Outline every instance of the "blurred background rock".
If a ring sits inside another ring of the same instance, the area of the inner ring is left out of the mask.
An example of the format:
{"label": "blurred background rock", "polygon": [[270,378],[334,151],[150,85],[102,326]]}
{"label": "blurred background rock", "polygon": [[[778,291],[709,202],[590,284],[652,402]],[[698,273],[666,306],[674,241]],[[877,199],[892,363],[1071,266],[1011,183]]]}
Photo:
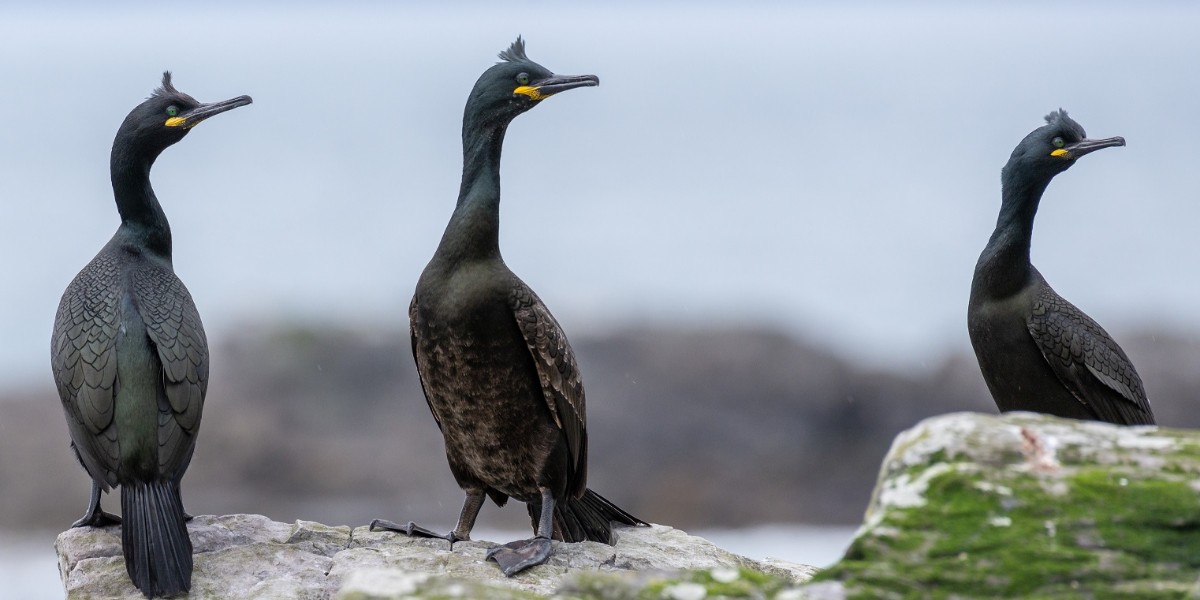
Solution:
{"label": "blurred background rock", "polygon": [[[778,522],[853,524],[860,521],[881,460],[895,434],[927,416],[960,410],[995,411],[971,356],[959,355],[924,370],[901,372],[867,368],[799,340],[763,329],[733,328],[694,330],[629,327],[602,336],[580,335],[573,341],[587,388],[590,445],[589,484],[641,517],[683,528],[737,527]],[[336,524],[363,524],[378,516],[450,529],[462,497],[447,468],[440,436],[421,394],[405,331],[387,329],[366,333],[342,328],[283,327],[243,329],[214,348],[213,376],[198,449],[184,484],[187,510],[208,515],[254,511],[285,522],[300,518]],[[45,386],[21,392],[9,390],[0,403],[0,530],[61,529],[82,513],[89,483],[69,452],[60,405],[54,392]],[[1193,341],[1159,334],[1118,335],[1142,373],[1160,423],[1179,428],[1200,426],[1194,398],[1200,386],[1200,350]],[[525,528],[524,510],[487,506],[480,521],[491,527]]]}

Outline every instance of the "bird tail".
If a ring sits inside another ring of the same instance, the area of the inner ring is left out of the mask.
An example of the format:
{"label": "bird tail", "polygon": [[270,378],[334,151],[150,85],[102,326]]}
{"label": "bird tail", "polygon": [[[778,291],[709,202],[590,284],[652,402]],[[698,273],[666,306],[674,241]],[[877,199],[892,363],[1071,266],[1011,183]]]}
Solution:
{"label": "bird tail", "polygon": [[[649,524],[639,519],[588,488],[580,499],[569,498],[556,504],[554,515],[554,539],[570,542],[593,541],[612,544],[611,527],[612,522],[633,526],[645,526]],[[540,505],[531,502],[527,507],[535,528],[537,527]]]}
{"label": "bird tail", "polygon": [[122,508],[122,545],[127,572],[135,586],[148,597],[177,595],[189,591],[193,566],[193,548],[187,530],[178,483],[166,480],[157,480],[149,482],[133,482],[122,484],[121,500]]}

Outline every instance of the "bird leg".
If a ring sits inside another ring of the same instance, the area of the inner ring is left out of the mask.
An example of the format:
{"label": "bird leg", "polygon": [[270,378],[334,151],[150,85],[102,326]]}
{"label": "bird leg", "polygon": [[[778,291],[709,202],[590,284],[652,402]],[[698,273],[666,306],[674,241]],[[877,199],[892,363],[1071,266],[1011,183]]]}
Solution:
{"label": "bird leg", "polygon": [[381,519],[374,519],[369,526],[370,531],[387,530],[405,534],[410,537],[418,537],[444,539],[450,542],[452,550],[454,542],[470,540],[470,533],[474,526],[478,514],[481,509],[486,497],[483,491],[468,491],[455,529],[447,534],[439,534],[423,527],[417,525],[411,521],[405,525]]}
{"label": "bird leg", "polygon": [[487,553],[486,558],[496,561],[504,574],[510,577],[523,570],[542,563],[548,559],[552,551],[553,517],[555,506],[555,500],[548,488],[541,488],[542,497],[541,510],[536,535],[533,539],[515,541],[493,548]]}
{"label": "bird leg", "polygon": [[73,523],[70,527],[74,528],[86,526],[99,527],[118,524],[122,522],[119,516],[109,513],[103,511],[100,506],[101,487],[93,479],[90,498],[88,507],[83,517]]}

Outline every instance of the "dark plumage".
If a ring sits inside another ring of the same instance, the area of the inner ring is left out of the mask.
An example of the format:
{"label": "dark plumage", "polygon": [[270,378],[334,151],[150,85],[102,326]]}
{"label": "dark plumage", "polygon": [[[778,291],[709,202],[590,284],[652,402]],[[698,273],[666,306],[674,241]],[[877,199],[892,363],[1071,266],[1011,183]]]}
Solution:
{"label": "dark plumage", "polygon": [[149,172],[157,156],[205,118],[252,102],[245,96],[213,104],[202,104],[172,87],[170,73],[164,73],[161,87],[126,116],[114,140],[110,162],[112,186],[122,222],[112,238],[66,288],[56,316],[51,346],[52,365],[75,454],[92,479],[92,491],[86,514],[72,526],[99,526],[121,522],[121,518],[103,512],[99,504],[101,491],[120,485],[123,521],[122,544],[128,575],[146,597],[175,595],[190,589],[192,550],[178,487],[194,450],[208,379],[208,350],[203,327],[188,290],[172,271],[171,229],[149,182]]}
{"label": "dark plumage", "polygon": [[598,85],[596,76],[559,77],[526,57],[521,38],[499,57],[504,61],[488,69],[476,83],[466,104],[463,129],[464,165],[458,203],[435,254],[420,277],[409,311],[413,352],[428,404],[443,434],[451,471],[467,496],[456,529],[445,537],[416,526],[377,521],[373,525],[416,535],[443,537],[452,541],[467,539],[486,495],[502,506],[510,496],[527,504],[538,537],[498,547],[489,554],[509,575],[545,560],[550,551],[550,537],[570,542],[589,540],[611,543],[610,522],[645,524],[586,488],[587,444],[584,393],[574,355],[559,324],[535,293],[505,266],[498,247],[499,169],[503,136],[511,120],[550,95],[573,88]]}
{"label": "dark plumage", "polygon": [[1120,424],[1154,424],[1154,418],[1140,378],[1124,352],[1096,322],[1056,293],[1031,263],[1029,254],[1034,219],[1041,196],[1053,177],[1071,167],[1079,157],[1102,148],[1125,145],[1123,137],[1088,140],[1082,127],[1061,110],[1046,116],[1047,124],[1033,131],[1017,146],[1002,173],[1002,205],[996,227],[976,266],[968,309],[968,331],[986,383],[1001,411],[1035,411],[1064,417],[1107,421]]}

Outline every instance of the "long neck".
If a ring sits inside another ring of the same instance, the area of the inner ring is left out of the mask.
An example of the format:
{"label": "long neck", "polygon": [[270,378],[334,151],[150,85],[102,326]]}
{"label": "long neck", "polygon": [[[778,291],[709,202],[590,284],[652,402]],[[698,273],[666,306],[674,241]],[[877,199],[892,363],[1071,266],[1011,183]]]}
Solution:
{"label": "long neck", "polygon": [[149,174],[156,156],[140,153],[119,141],[113,147],[110,162],[110,175],[117,207],[122,220],[121,228],[133,241],[147,250],[169,259],[172,251],[172,242],[170,226],[150,184]]}
{"label": "long neck", "polygon": [[1004,296],[1017,292],[1027,284],[1033,269],[1030,258],[1030,251],[1034,220],[1042,195],[1050,182],[1049,178],[1032,179],[1021,175],[1017,169],[1005,168],[1002,175],[1002,205],[995,229],[976,266],[975,278],[977,285],[984,285],[991,296]]}
{"label": "long neck", "polygon": [[463,129],[463,171],[457,205],[444,233],[435,257],[452,264],[468,261],[500,258],[498,237],[499,225],[500,180],[499,173],[502,147],[507,124],[479,123],[467,117]]}

